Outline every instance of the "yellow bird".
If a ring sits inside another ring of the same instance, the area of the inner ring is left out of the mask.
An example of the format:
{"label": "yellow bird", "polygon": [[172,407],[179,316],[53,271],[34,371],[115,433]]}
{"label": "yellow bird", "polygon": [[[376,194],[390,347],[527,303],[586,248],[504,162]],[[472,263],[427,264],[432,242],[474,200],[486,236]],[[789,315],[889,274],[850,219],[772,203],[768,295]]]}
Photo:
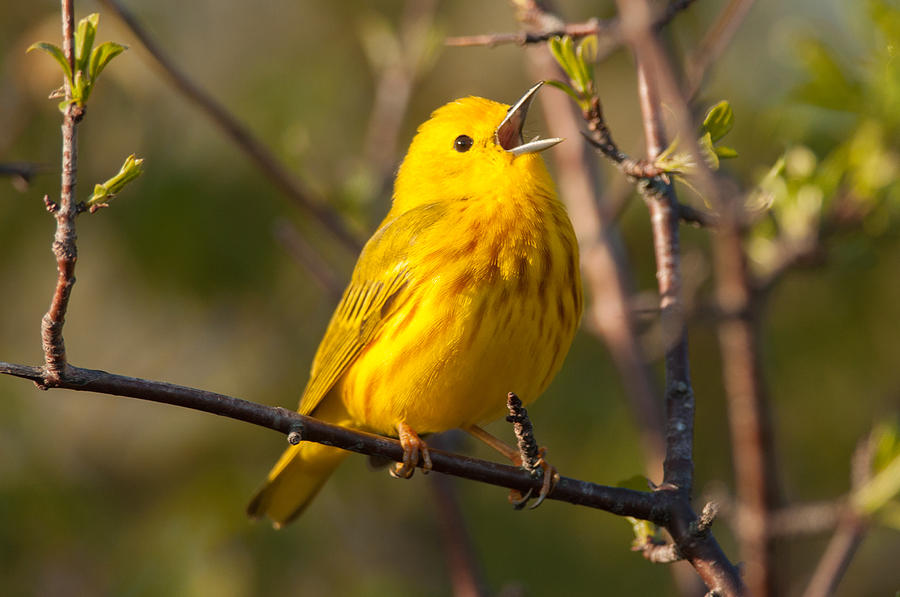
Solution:
{"label": "yellow bird", "polygon": [[[538,398],[559,370],[574,336],[583,308],[576,239],[569,219],[539,152],[561,141],[555,138],[523,141],[521,130],[539,82],[512,106],[477,97],[462,98],[437,109],[419,129],[398,172],[390,212],[364,248],[316,354],[298,412],[336,424],[400,438],[405,458],[391,469],[395,476],[410,477],[421,455],[424,468],[431,468],[427,448],[419,435],[459,428],[473,429],[506,413],[506,393],[514,390],[525,404]],[[286,450],[247,509],[252,517],[268,516],[277,528],[299,516],[348,452],[314,443],[303,442]]]}

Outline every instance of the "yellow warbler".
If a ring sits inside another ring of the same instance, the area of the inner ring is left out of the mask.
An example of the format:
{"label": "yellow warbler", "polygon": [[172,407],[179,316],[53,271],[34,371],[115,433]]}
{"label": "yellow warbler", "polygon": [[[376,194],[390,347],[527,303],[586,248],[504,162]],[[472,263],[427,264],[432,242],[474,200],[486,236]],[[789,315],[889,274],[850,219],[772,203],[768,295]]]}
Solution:
{"label": "yellow warbler", "polygon": [[[425,468],[431,467],[428,452],[419,435],[469,427],[498,418],[505,413],[507,392],[516,391],[525,404],[539,397],[562,365],[582,313],[582,296],[576,240],[568,217],[539,153],[561,139],[538,139],[525,143],[520,132],[539,82],[512,107],[482,98],[468,96],[441,107],[418,130],[396,177],[392,208],[361,253],[351,278],[320,345],[298,411],[329,422],[401,438],[405,461],[393,470],[396,476],[410,477],[421,453]],[[303,442],[286,450],[247,509],[250,516],[268,516],[277,528],[300,514],[348,452],[314,443]]]}

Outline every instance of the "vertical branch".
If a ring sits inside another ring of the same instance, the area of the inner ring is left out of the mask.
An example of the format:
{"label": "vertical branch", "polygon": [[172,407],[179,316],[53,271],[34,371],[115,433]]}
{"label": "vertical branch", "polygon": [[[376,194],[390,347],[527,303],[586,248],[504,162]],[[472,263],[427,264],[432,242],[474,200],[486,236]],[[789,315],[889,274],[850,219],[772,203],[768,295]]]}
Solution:
{"label": "vertical branch", "polygon": [[[694,408],[694,397],[691,387],[687,340],[681,293],[682,283],[680,264],[679,225],[680,218],[677,198],[672,184],[659,178],[641,180],[639,187],[650,214],[657,268],[657,280],[660,297],[661,321],[666,346],[665,357],[666,383],[665,397],[667,412],[666,443],[666,456],[664,464],[664,482],[678,488],[687,495],[691,494],[693,479],[693,460],[692,455]],[[636,47],[639,98],[643,117],[648,159],[652,162],[666,145],[661,121],[658,91],[655,81],[648,76],[647,64]]]}
{"label": "vertical branch", "polygon": [[[649,20],[647,2],[626,2],[620,0],[624,27],[636,53],[649,156],[651,160],[664,146],[659,114],[649,115],[648,111],[662,99],[672,112],[680,135],[697,164],[696,184],[723,215],[723,233],[717,237],[717,266],[720,292],[734,307],[720,333],[730,416],[735,433],[733,441],[741,502],[753,506],[743,510],[741,530],[742,555],[748,562],[748,587],[751,594],[765,596],[775,589],[775,561],[769,519],[775,493],[770,426],[761,384],[755,329],[748,318],[751,296],[739,225],[739,201],[724,201],[699,151],[688,106],[676,83],[667,59],[658,41],[646,25]],[[669,450],[687,446],[690,438],[681,426],[693,412],[692,400],[672,400],[668,391],[666,404],[681,411],[681,416],[670,411]],[[678,208],[670,185],[664,185],[662,195],[672,195],[668,202],[650,201],[655,237],[673,231],[656,218],[670,220],[669,210]],[[683,380],[679,375],[679,363],[687,364],[686,345],[680,347],[676,342],[667,353],[667,369],[679,383],[688,377],[686,368]],[[661,266],[659,283],[665,306],[665,274]],[[683,334],[683,318],[675,314],[676,334]],[[674,477],[667,474],[665,479],[679,486]],[[682,438],[673,438],[671,432],[682,433]]]}
{"label": "vertical branch", "polygon": [[718,302],[725,316],[717,328],[722,352],[723,376],[729,402],[728,414],[732,438],[736,484],[738,532],[742,558],[746,563],[748,585],[752,594],[762,596],[777,594],[776,560],[772,513],[778,505],[771,420],[760,372],[757,314],[751,293],[751,284],[739,221],[740,215],[738,201],[722,204],[723,211],[718,232],[714,239]]}
{"label": "vertical branch", "polygon": [[483,597],[485,593],[470,538],[466,530],[465,520],[460,509],[453,480],[443,475],[431,475],[430,480],[438,510],[438,518],[444,540],[445,549],[454,597]]}
{"label": "vertical branch", "polygon": [[[67,365],[65,346],[62,331],[71,291],[75,281],[74,270],[77,257],[75,222],[78,206],[74,198],[77,169],[77,125],[83,115],[83,108],[71,102],[72,92],[67,80],[64,85],[66,104],[62,127],[61,193],[59,206],[53,210],[56,221],[56,229],[52,249],[56,258],[58,275],[55,289],[49,309],[42,319],[42,344],[45,357],[45,378],[51,383],[59,380]],[[62,17],[63,51],[73,74],[75,70],[73,0],[62,0]]]}

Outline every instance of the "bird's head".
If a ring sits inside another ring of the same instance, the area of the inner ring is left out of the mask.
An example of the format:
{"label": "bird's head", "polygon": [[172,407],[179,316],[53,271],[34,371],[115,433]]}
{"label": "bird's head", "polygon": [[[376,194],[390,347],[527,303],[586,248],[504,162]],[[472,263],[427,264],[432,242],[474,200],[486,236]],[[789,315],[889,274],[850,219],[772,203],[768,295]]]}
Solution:
{"label": "bird's head", "polygon": [[522,130],[529,107],[542,81],[531,88],[512,106],[473,96],[458,99],[435,110],[429,119],[421,125],[398,172],[394,195],[394,211],[402,212],[422,204],[484,197],[502,200],[513,193],[528,192],[530,186],[553,187],[539,152],[561,142],[560,138],[534,139],[525,143]]}

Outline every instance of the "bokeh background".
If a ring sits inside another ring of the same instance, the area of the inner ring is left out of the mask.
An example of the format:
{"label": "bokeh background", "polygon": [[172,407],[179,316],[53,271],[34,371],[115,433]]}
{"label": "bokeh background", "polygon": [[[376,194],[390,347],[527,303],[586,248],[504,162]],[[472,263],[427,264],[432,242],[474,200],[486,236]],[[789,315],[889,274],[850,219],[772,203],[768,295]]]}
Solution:
{"label": "bokeh background", "polygon": [[[451,589],[432,488],[422,475],[403,483],[367,467],[364,457],[349,458],[301,520],[281,532],[246,519],[242,509],[285,443],[279,435],[222,418],[140,401],[64,391],[41,392],[22,380],[0,377],[0,593],[7,595],[450,595]],[[77,17],[101,11],[99,41],[115,40],[132,46],[104,72],[79,133],[79,196],[114,173],[128,153],[145,158],[146,173],[106,210],[78,219],[80,262],[64,334],[73,364],[213,390],[267,404],[294,407],[334,300],[279,242],[275,230],[290,224],[309,240],[340,280],[347,277],[355,256],[349,255],[275,189],[213,125],[171,87],[127,29],[93,2],[76,2]],[[870,3],[832,0],[758,1],[700,94],[709,104],[728,98],[738,116],[728,144],[741,153],[726,169],[748,189],[785,151],[802,145],[821,161],[857,134],[862,122],[873,122],[879,160],[867,188],[880,206],[864,226],[833,239],[823,266],[789,274],[768,303],[762,353],[772,398],[783,492],[790,500],[827,500],[848,491],[851,453],[875,422],[895,416],[900,402],[900,239],[897,234],[897,155],[898,109],[897,38],[887,39],[869,16]],[[244,121],[304,182],[327,198],[363,238],[374,229],[390,203],[389,177],[419,122],[444,102],[469,93],[510,102],[531,84],[521,47],[445,48],[443,36],[516,30],[513,14],[507,3],[464,0],[436,3],[433,16],[400,36],[419,53],[407,111],[402,112],[397,137],[370,131],[377,80],[399,51],[393,44],[410,10],[402,0],[324,2],[271,0],[256,2],[160,0],[128,4],[184,71]],[[40,198],[59,194],[59,112],[46,95],[60,83],[56,64],[42,53],[24,54],[34,40],[60,41],[59,4],[36,0],[3,3],[0,21],[0,161],[34,161],[48,167],[24,190],[0,178],[0,360],[32,364],[41,362],[39,326],[56,278],[50,243],[54,226]],[[454,481],[480,568],[492,594],[672,594],[671,572],[630,552],[631,528],[613,515],[550,502],[535,511],[513,512],[500,488]],[[559,377],[530,413],[555,465],[567,475],[613,485],[642,472],[642,455],[617,374],[601,341],[582,330]],[[725,491],[733,485],[718,344],[708,317],[691,324],[691,355],[697,402],[696,470],[698,491]],[[878,527],[869,533],[840,588],[839,595],[887,595],[900,588],[900,532]],[[607,119],[623,150],[643,154],[632,60],[622,49],[598,67]],[[620,219],[639,294],[654,293],[654,265],[645,207],[633,198]],[[725,2],[699,2],[676,20],[667,37],[676,56],[692,49]],[[711,288],[707,231],[684,229],[685,273],[701,302]],[[801,590],[825,545],[827,534],[790,540],[786,553],[792,594]],[[561,12],[572,21],[613,15],[613,1],[560,1]],[[734,560],[738,555],[727,525],[719,524],[716,534]],[[487,450],[461,437],[459,449],[492,459]],[[546,132],[536,110],[529,126]],[[847,73],[869,73],[858,86]],[[868,164],[866,153],[843,158]],[[660,355],[648,333],[647,352]]]}

